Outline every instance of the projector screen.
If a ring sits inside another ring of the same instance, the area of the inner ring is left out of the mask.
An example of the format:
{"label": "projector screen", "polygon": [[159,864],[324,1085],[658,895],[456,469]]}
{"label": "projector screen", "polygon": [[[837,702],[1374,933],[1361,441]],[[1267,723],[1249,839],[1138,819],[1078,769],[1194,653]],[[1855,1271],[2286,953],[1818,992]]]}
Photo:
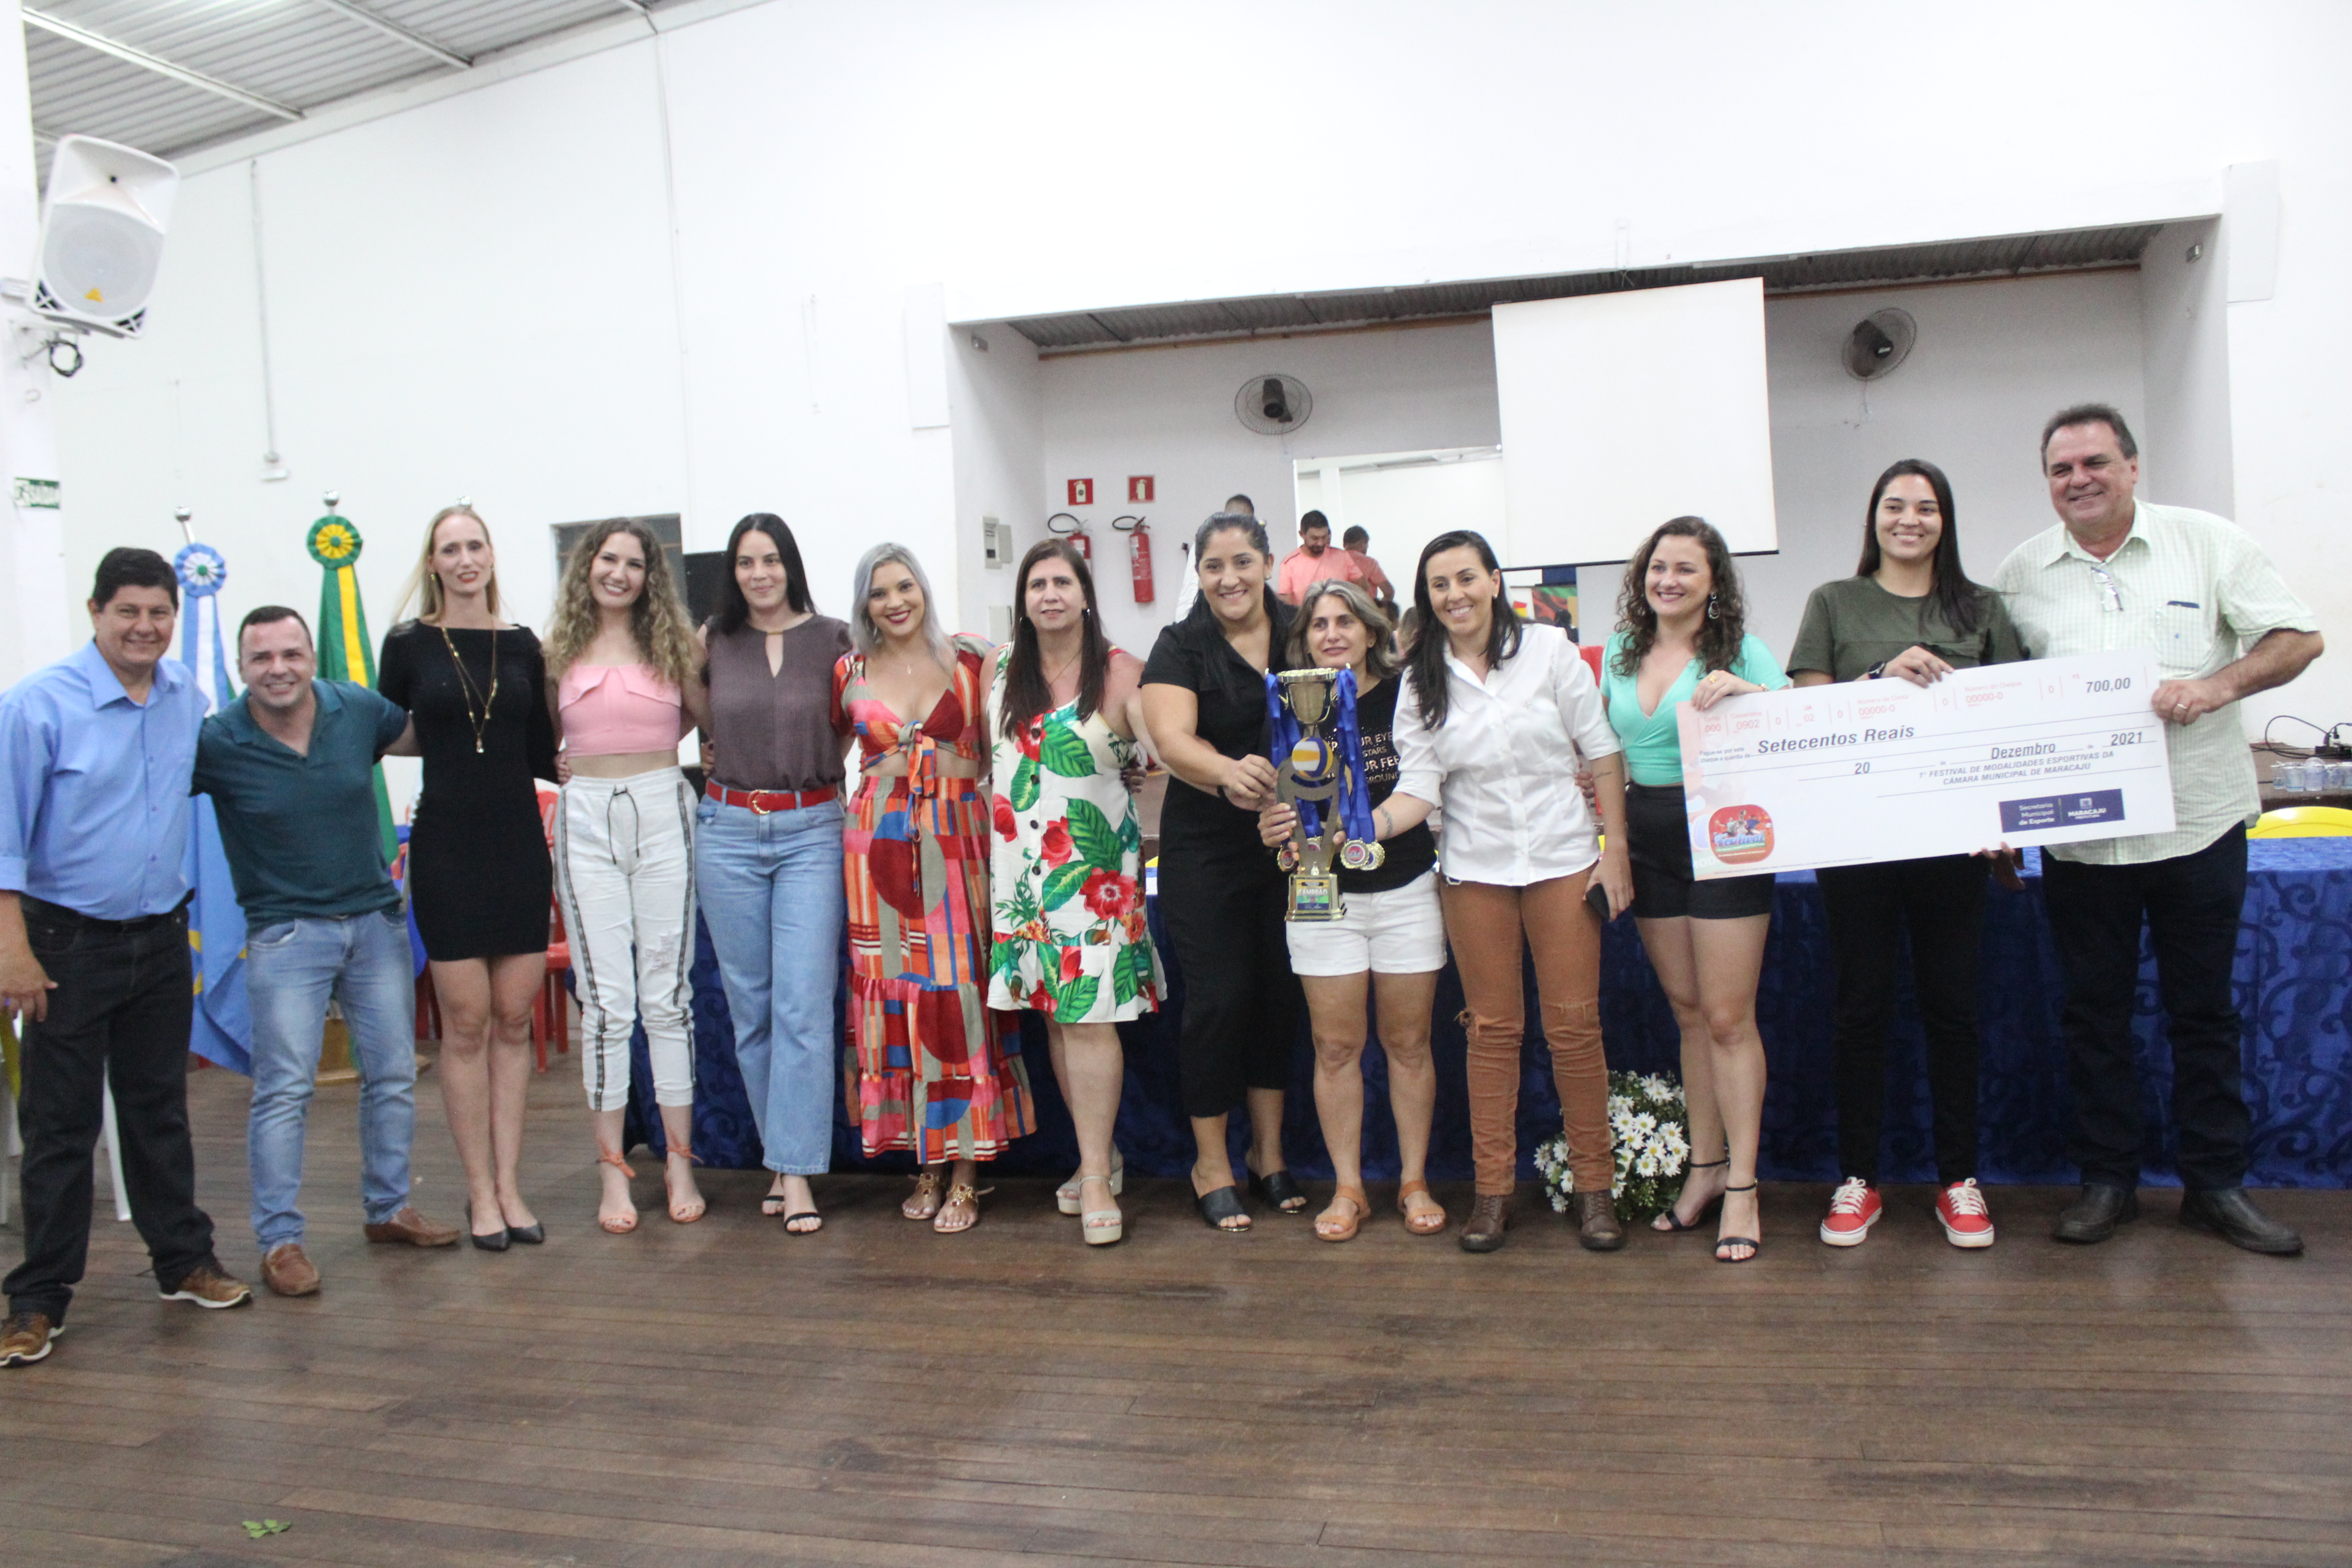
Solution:
{"label": "projector screen", "polygon": [[1753,279],[1496,306],[1492,312],[1508,523],[1508,566],[1626,561],[1658,522],[1694,513],[1715,524],[1737,553],[1776,551],[1762,281]]}

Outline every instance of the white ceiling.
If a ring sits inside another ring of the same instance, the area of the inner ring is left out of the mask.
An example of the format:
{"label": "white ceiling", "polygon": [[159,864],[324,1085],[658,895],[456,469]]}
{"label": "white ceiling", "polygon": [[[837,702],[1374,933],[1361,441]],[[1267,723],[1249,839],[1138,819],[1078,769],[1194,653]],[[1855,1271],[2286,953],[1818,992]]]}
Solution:
{"label": "white ceiling", "polygon": [[625,15],[658,12],[673,0],[25,0],[26,40],[37,151],[45,174],[55,139],[68,132],[97,136],[168,158],[293,121],[339,101],[424,79],[457,77],[474,66]]}

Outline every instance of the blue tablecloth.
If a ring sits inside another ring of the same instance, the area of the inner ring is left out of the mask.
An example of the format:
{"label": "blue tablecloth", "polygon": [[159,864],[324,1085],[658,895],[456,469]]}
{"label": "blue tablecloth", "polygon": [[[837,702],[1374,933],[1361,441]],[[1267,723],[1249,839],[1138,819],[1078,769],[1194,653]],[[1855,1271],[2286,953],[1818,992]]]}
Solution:
{"label": "blue tablecloth", "polygon": [[[2252,1185],[2352,1186],[2352,838],[2256,841],[2236,967],[2237,999],[2245,1017],[2245,1086],[2253,1118]],[[2029,855],[2027,891],[1990,894],[1983,927],[1981,1175],[1988,1182],[2071,1183],[2076,1176],[2063,1152],[2072,1110],[2057,1024],[2063,990],[2040,890],[2038,863]],[[1758,1007],[1770,1069],[1760,1164],[1767,1180],[1836,1179],[1834,1089],[1831,1055],[1833,983],[1819,887],[1809,872],[1780,877]],[[1129,1167],[1145,1175],[1180,1176],[1192,1163],[1191,1136],[1177,1089],[1174,1035],[1183,999],[1182,977],[1163,938],[1173,993],[1168,1012],[1121,1028],[1129,1068],[1117,1135]],[[696,1153],[715,1166],[757,1167],[760,1147],[733,1058],[731,1028],[707,931],[698,929],[694,982],[698,1071]],[[1630,920],[1617,921],[1605,934],[1602,1017],[1612,1067],[1653,1070],[1677,1067],[1676,1030]],[[1906,980],[1889,1054],[1891,1095],[1884,1172],[1890,1183],[1933,1180],[1921,1035]],[[1440,1084],[1430,1173],[1437,1180],[1471,1175],[1459,981],[1450,965],[1440,980],[1433,1032]],[[1047,1061],[1042,1026],[1029,1014],[1023,1035],[1042,1126],[996,1167],[1003,1173],[1066,1175],[1076,1164],[1075,1140]],[[2159,1049],[2155,969],[2145,954],[2136,1018],[2151,1132],[2145,1160],[2151,1181],[2172,1180],[2168,1054]],[[1329,1175],[1310,1096],[1310,1047],[1301,1033],[1287,1106],[1286,1144],[1293,1167],[1308,1175]],[[1531,1149],[1560,1125],[1540,1037],[1530,1030],[1519,1115],[1523,1174],[1532,1175]],[[1374,1179],[1396,1173],[1395,1131],[1386,1106],[1384,1063],[1376,1046],[1366,1052],[1365,1172]],[[866,1161],[841,1110],[836,1084],[835,1169],[910,1168],[904,1154]],[[634,1043],[632,1142],[656,1128],[642,1030]],[[1237,1159],[1245,1131],[1238,1114],[1233,1131]],[[1528,1016],[1538,1017],[1530,974]]]}

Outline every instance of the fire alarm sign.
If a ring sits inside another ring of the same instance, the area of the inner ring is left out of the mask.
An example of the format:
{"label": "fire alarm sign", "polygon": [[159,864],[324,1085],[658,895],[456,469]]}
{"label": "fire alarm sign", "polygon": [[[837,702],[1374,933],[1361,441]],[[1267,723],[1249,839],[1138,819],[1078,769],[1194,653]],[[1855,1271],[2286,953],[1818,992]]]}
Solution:
{"label": "fire alarm sign", "polygon": [[1148,503],[1154,501],[1154,479],[1152,476],[1129,476],[1128,479],[1128,500],[1130,504]]}
{"label": "fire alarm sign", "polygon": [[1091,479],[1072,479],[1067,480],[1067,505],[1074,507],[1093,505]]}

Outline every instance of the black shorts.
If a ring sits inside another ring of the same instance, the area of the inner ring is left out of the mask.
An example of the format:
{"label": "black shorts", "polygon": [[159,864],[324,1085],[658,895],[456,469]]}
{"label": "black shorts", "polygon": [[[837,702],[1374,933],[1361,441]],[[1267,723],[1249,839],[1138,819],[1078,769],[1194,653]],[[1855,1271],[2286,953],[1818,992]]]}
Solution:
{"label": "black shorts", "polygon": [[1697,882],[1693,876],[1684,792],[1679,784],[1656,786],[1630,784],[1625,787],[1629,847],[1635,898],[1631,912],[1637,918],[1736,919],[1772,912],[1776,878],[1771,873]]}

